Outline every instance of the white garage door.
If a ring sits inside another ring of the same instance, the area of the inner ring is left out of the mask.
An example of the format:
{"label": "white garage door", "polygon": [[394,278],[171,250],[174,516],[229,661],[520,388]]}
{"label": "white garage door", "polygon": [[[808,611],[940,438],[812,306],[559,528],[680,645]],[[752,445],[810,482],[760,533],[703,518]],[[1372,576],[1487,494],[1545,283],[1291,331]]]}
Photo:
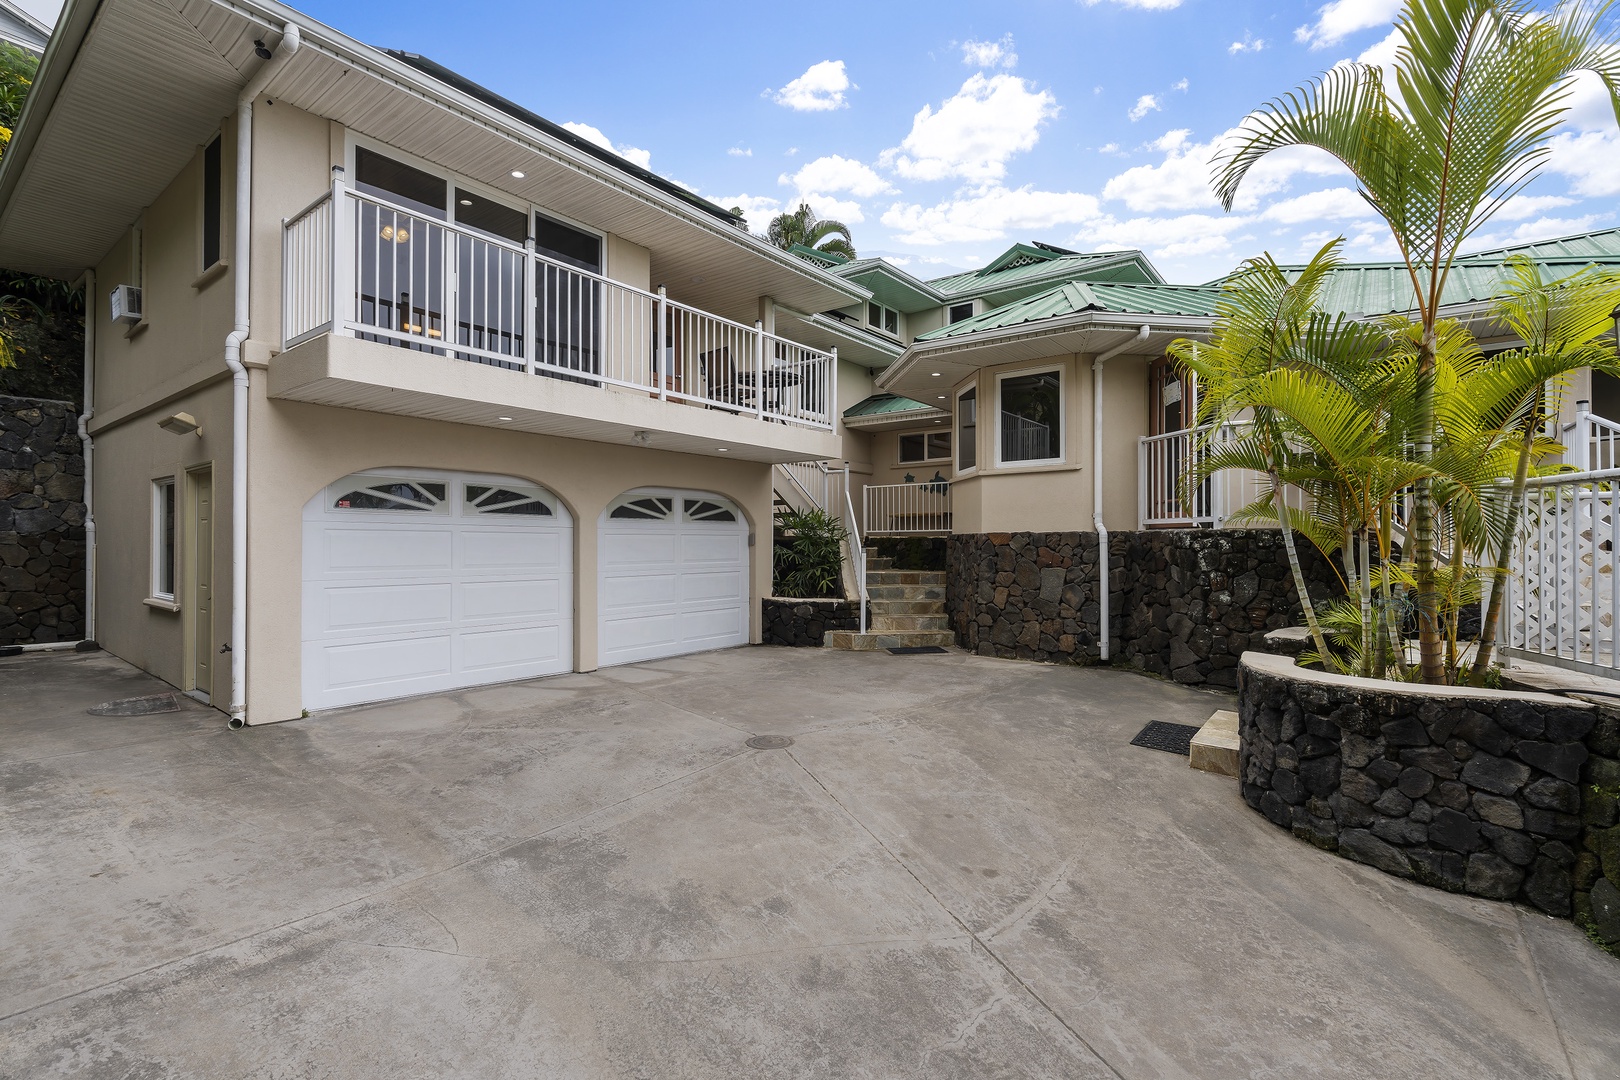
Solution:
{"label": "white garage door", "polygon": [[737,506],[718,496],[697,492],[641,488],[610,503],[600,523],[599,664],[607,666],[745,644],[749,636],[748,526]]}
{"label": "white garage door", "polygon": [[310,710],[571,671],[573,651],[572,522],[566,510],[552,494],[520,480],[466,474],[404,470],[353,475],[327,488],[306,506],[303,528],[303,701]]}

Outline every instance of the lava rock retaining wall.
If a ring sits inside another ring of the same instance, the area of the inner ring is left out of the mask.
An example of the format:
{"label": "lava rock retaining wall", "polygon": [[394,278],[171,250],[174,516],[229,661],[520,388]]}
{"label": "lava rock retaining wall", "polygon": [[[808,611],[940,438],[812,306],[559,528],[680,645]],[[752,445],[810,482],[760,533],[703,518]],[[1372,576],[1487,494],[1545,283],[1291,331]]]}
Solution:
{"label": "lava rock retaining wall", "polygon": [[[1110,625],[1113,659],[1184,683],[1236,687],[1238,660],[1245,651],[1264,648],[1265,633],[1299,622],[1300,607],[1278,530],[1183,530],[1116,531],[1109,537]],[[947,553],[947,611],[960,646],[985,655],[1034,660],[1095,663],[1099,660],[1098,545],[1095,532],[1003,533],[951,536]],[[1320,601],[1339,593],[1338,577],[1309,543],[1299,538],[1299,554],[1313,598]]]}
{"label": "lava rock retaining wall", "polygon": [[1312,843],[1386,872],[1456,892],[1503,900],[1521,900],[1566,919],[1573,914],[1578,884],[1590,899],[1602,858],[1592,851],[1613,835],[1615,807],[1597,808],[1587,794],[1592,774],[1612,767],[1620,730],[1592,704],[1548,695],[1406,686],[1337,677],[1296,668],[1287,657],[1252,654],[1243,658],[1239,694],[1241,791],[1246,802],[1273,822]]}
{"label": "lava rock retaining wall", "polygon": [[68,402],[0,396],[0,645],[70,641],[83,637],[85,554],[82,445],[77,433],[77,410]]}
{"label": "lava rock retaining wall", "polygon": [[822,647],[825,632],[835,630],[859,630],[859,610],[857,601],[838,599],[794,599],[769,597],[762,600],[762,640],[764,644],[794,647]]}

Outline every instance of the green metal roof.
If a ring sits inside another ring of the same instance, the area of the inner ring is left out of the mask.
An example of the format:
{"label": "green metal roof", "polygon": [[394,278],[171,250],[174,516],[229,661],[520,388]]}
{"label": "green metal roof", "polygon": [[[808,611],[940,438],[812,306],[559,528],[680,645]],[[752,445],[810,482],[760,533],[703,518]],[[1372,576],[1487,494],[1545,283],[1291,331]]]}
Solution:
{"label": "green metal roof", "polygon": [[1220,289],[1215,285],[1179,286],[1151,284],[1092,282],[1069,282],[1039,294],[919,336],[918,342],[956,337],[1090,311],[1135,315],[1213,316]]}
{"label": "green metal roof", "polygon": [[876,301],[906,313],[910,313],[939,307],[943,298],[934,288],[883,259],[874,257],[845,263],[834,269],[838,276],[857,282],[870,291]]}
{"label": "green metal roof", "polygon": [[[1402,263],[1382,264],[1348,264],[1335,271],[1324,285],[1321,306],[1328,312],[1373,316],[1414,310],[1416,299],[1407,269]],[[1453,263],[1441,298],[1443,306],[1486,303],[1501,294],[1506,272],[1505,255],[1493,254],[1487,258],[1469,257]],[[1536,261],[1547,273],[1562,277],[1593,265],[1620,267],[1620,252],[1606,255],[1560,255],[1536,257]],[[1297,274],[1303,267],[1284,267],[1285,272]]]}
{"label": "green metal roof", "polygon": [[1513,246],[1471,253],[1466,257],[1470,259],[1494,258],[1502,259],[1515,254],[1528,254],[1539,259],[1548,258],[1576,258],[1602,261],[1608,258],[1620,258],[1620,228],[1608,229]]}
{"label": "green metal roof", "polygon": [[827,268],[835,268],[849,262],[844,256],[829,252],[824,252],[796,242],[788,248],[788,252],[796,256]]}
{"label": "green metal roof", "polygon": [[911,399],[892,394],[877,394],[867,398],[844,411],[843,416],[847,419],[871,416],[932,410],[933,407]]}
{"label": "green metal roof", "polygon": [[1157,273],[1140,252],[1130,251],[1060,254],[1048,247],[1018,244],[982,269],[929,280],[927,284],[948,297],[998,295],[1021,290],[1027,295],[1055,282],[1066,280],[1104,281],[1129,281],[1141,283],[1162,283]]}

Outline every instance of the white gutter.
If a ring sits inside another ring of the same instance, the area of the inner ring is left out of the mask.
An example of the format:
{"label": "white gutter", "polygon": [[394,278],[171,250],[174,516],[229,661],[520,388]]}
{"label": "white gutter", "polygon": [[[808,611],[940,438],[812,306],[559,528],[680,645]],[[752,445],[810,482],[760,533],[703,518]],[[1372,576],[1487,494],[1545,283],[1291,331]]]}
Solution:
{"label": "white gutter", "polygon": [[96,530],[93,495],[93,440],[88,427],[94,413],[94,366],[96,342],[96,275],[94,269],[86,269],[82,279],[85,310],[82,406],[78,423],[78,432],[84,454],[82,498],[85,508],[85,601],[83,639],[96,641]]}
{"label": "white gutter", "polygon": [[1092,455],[1094,500],[1093,519],[1098,538],[1099,638],[1100,651],[1099,660],[1106,662],[1111,658],[1110,613],[1109,534],[1104,522],[1103,509],[1104,486],[1102,461],[1103,453],[1103,370],[1107,361],[1149,338],[1152,328],[1144,323],[1132,339],[1098,354],[1093,361],[1094,384],[1093,451]]}
{"label": "white gutter", "polygon": [[250,273],[253,146],[252,139],[253,103],[272,77],[300,47],[301,35],[298,25],[288,22],[273,56],[264,62],[238,96],[235,233],[234,238],[234,328],[225,341],[225,363],[233,377],[232,472],[232,576],[230,725],[234,729],[244,727],[247,642],[248,429],[250,376],[241,361],[242,344],[250,333]]}

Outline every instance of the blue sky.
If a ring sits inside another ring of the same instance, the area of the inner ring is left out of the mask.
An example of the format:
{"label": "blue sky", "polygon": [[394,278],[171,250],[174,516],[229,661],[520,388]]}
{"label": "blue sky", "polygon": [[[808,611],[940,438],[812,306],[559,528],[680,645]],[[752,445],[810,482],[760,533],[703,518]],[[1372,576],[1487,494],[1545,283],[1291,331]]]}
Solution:
{"label": "blue sky", "polygon": [[[1354,258],[1392,258],[1387,233],[1331,161],[1310,151],[1274,157],[1252,173],[1234,213],[1223,213],[1208,192],[1209,158],[1217,142],[1248,110],[1344,59],[1388,62],[1397,0],[1338,0],[1329,4],[1201,0],[1021,0],[909,3],[831,0],[812,5],[489,2],[433,3],[303,0],[303,11],[365,42],[423,53],[558,122],[571,124],[719,203],[745,206],[757,231],[774,212],[806,197],[820,213],[848,221],[861,254],[886,254],[923,278],[984,263],[1014,241],[1035,239],[1086,250],[1140,246],[1170,281],[1205,281],[1264,249],[1286,260],[1302,259],[1332,235],[1346,235]],[[1581,85],[1546,175],[1481,234],[1476,247],[1620,224],[1620,133],[1596,86]]]}

